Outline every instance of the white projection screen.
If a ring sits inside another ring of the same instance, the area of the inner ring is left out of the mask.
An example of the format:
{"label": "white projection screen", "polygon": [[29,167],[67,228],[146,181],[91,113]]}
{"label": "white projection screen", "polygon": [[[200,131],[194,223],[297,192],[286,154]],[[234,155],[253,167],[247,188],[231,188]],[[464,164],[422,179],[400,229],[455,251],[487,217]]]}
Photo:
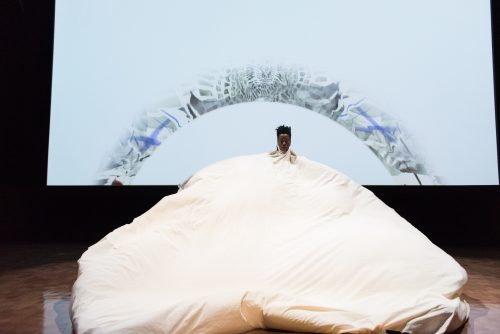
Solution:
{"label": "white projection screen", "polygon": [[56,0],[50,137],[47,185],[106,185],[117,181],[125,185],[177,185],[208,164],[235,156],[269,152],[276,148],[276,127],[282,124],[292,126],[292,148],[297,154],[333,167],[365,185],[498,185],[490,0],[425,0],[412,2],[396,0],[256,0],[250,1],[218,0],[210,1],[194,0],[172,1],[92,0],[78,1]]}

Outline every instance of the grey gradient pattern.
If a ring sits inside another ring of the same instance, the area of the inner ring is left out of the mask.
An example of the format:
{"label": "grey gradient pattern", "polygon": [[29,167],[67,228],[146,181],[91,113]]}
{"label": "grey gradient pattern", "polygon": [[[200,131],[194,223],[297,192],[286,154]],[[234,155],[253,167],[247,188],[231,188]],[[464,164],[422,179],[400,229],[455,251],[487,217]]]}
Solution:
{"label": "grey gradient pattern", "polygon": [[416,178],[415,184],[423,184],[417,175],[428,175],[426,183],[434,184],[439,183],[438,179],[430,174],[421,160],[409,147],[409,141],[397,121],[389,115],[381,111],[365,98],[342,90],[343,85],[320,72],[316,73],[299,66],[271,65],[251,65],[201,74],[194,85],[170,98],[164,106],[144,113],[131,128],[105,163],[95,184],[111,184],[114,179],[118,180],[123,184],[131,184],[134,177],[139,171],[143,163],[155,150],[163,142],[173,133],[200,116],[219,108],[239,103],[256,101],[275,102],[290,104],[305,108],[323,115],[334,121],[349,131],[369,147],[384,165],[390,174],[394,176],[404,173],[412,173]]}

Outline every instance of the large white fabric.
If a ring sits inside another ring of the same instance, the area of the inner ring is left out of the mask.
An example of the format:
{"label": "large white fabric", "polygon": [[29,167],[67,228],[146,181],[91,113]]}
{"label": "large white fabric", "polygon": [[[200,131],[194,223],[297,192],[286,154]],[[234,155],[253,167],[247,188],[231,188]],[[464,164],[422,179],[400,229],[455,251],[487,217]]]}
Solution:
{"label": "large white fabric", "polygon": [[441,333],[455,329],[467,319],[469,306],[458,297],[468,277],[463,268],[371,192],[333,169],[289,152],[285,155],[275,153],[233,158],[211,165],[192,176],[180,192],[166,197],[132,223],[119,228],[88,249],[79,260],[79,274],[73,288],[72,317],[76,333],[240,333],[257,328],[272,328],[293,331],[325,333],[382,333],[387,329],[418,333]]}

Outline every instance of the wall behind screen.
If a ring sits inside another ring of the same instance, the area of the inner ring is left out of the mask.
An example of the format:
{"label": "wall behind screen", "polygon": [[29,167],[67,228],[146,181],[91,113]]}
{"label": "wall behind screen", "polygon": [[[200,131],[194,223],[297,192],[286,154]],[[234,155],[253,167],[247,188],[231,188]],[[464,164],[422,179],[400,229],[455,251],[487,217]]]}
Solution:
{"label": "wall behind screen", "polygon": [[[100,239],[113,229],[129,222],[149,208],[164,196],[176,191],[176,187],[46,187],[46,169],[49,128],[54,2],[23,0],[23,8],[18,1],[7,1],[6,12],[6,37],[3,44],[6,48],[5,68],[8,82],[4,105],[5,126],[0,133],[4,146],[0,170],[3,177],[0,181],[0,238],[1,242],[30,241],[56,242],[83,241],[88,245]],[[396,187],[372,186],[371,190],[438,245],[499,247],[500,242],[500,186]],[[500,43],[500,10],[498,3],[493,3],[493,31],[495,51]],[[498,51],[494,61],[498,63]],[[498,78],[498,66],[495,71]]]}

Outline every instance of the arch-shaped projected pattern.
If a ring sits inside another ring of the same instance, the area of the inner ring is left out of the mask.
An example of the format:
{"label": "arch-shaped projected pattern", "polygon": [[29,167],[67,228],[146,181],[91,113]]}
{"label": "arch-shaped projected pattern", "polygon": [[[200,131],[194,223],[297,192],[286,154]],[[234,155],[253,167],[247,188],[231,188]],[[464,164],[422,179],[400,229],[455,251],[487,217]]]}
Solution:
{"label": "arch-shaped projected pattern", "polygon": [[260,101],[285,103],[300,106],[323,115],[342,126],[366,144],[385,166],[390,174],[394,176],[404,173],[411,173],[415,175],[415,184],[422,184],[417,174],[430,176],[431,183],[438,183],[436,178],[429,174],[424,165],[412,151],[408,148],[404,134],[396,120],[387,114],[380,111],[366,99],[341,90],[341,83],[329,79],[327,75],[320,73],[313,73],[297,66],[269,65],[259,65],[228,69],[221,71],[200,75],[197,83],[184,92],[170,98],[164,106],[148,112],[136,122],[110,158],[96,183],[101,184],[111,184],[114,179],[118,180],[123,184],[130,184],[144,162],[155,150],[163,142],[173,133],[197,118],[209,112],[225,106],[245,102]]}

